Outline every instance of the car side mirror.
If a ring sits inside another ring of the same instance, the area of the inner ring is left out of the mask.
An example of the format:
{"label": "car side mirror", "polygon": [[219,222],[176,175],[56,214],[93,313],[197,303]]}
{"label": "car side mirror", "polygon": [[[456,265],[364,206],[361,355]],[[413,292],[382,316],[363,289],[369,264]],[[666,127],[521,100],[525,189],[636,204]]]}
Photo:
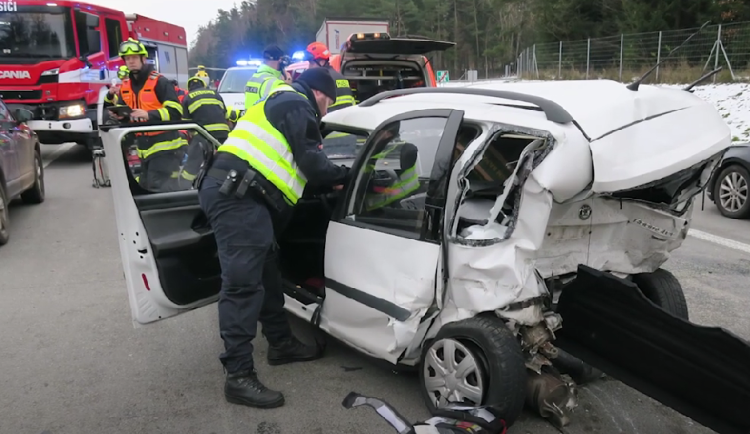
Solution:
{"label": "car side mirror", "polygon": [[79,59],[77,59],[84,63],[86,67],[90,67],[89,68],[93,66],[91,62],[89,61],[87,56],[84,55],[80,56]]}
{"label": "car side mirror", "polygon": [[14,111],[14,117],[15,119],[19,124],[27,122],[33,119],[34,116],[32,111],[25,109],[19,108]]}

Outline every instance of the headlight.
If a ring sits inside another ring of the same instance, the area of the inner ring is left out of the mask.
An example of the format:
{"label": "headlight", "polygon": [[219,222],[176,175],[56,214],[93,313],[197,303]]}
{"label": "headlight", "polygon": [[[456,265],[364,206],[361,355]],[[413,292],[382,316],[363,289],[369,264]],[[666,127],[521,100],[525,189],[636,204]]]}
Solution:
{"label": "headlight", "polygon": [[82,117],[85,113],[85,108],[83,104],[79,103],[75,104],[61,107],[59,111],[59,119],[65,118]]}
{"label": "headlight", "polygon": [[59,73],[59,68],[55,68],[53,69],[47,70],[41,73],[42,76],[51,76],[58,75]]}

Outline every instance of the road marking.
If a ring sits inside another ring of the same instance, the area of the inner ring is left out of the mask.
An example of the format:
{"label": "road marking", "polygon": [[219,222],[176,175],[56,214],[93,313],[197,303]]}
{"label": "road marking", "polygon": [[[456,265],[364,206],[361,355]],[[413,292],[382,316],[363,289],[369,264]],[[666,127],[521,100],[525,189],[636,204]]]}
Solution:
{"label": "road marking", "polygon": [[750,254],[750,244],[746,244],[741,242],[722,237],[705,232],[695,229],[691,229],[688,231],[688,235],[699,239],[717,244],[722,246],[740,251],[746,253]]}
{"label": "road marking", "polygon": [[64,144],[58,145],[56,149],[51,153],[46,156],[46,160],[43,156],[43,167],[45,168],[51,164],[55,160],[61,156],[66,152],[78,144],[74,143],[66,143]]}

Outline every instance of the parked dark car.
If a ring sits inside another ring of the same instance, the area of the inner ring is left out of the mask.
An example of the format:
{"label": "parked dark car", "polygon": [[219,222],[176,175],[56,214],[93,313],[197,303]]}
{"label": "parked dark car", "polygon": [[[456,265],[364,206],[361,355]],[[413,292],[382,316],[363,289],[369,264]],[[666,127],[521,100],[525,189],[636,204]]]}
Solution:
{"label": "parked dark car", "polygon": [[26,122],[34,117],[31,111],[23,109],[17,109],[12,114],[4,103],[0,100],[0,245],[6,244],[9,239],[9,221],[8,204],[13,200],[20,197],[23,202],[34,204],[38,204],[44,201],[45,194],[43,168],[39,139],[36,133],[27,126]]}
{"label": "parked dark car", "polygon": [[750,186],[750,143],[743,143],[727,149],[718,167],[714,170],[706,189],[708,197],[713,201],[722,215],[734,219],[743,219],[750,218],[750,202],[748,198]]}

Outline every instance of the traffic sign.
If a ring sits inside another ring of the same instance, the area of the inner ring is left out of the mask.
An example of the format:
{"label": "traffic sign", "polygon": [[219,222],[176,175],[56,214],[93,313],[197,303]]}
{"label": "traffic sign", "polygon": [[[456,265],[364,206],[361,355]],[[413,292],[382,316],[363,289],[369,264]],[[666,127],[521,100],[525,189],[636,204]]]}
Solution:
{"label": "traffic sign", "polygon": [[445,83],[449,82],[449,71],[445,70],[439,70],[441,71],[437,71],[437,77],[436,75],[437,82],[441,83]]}

